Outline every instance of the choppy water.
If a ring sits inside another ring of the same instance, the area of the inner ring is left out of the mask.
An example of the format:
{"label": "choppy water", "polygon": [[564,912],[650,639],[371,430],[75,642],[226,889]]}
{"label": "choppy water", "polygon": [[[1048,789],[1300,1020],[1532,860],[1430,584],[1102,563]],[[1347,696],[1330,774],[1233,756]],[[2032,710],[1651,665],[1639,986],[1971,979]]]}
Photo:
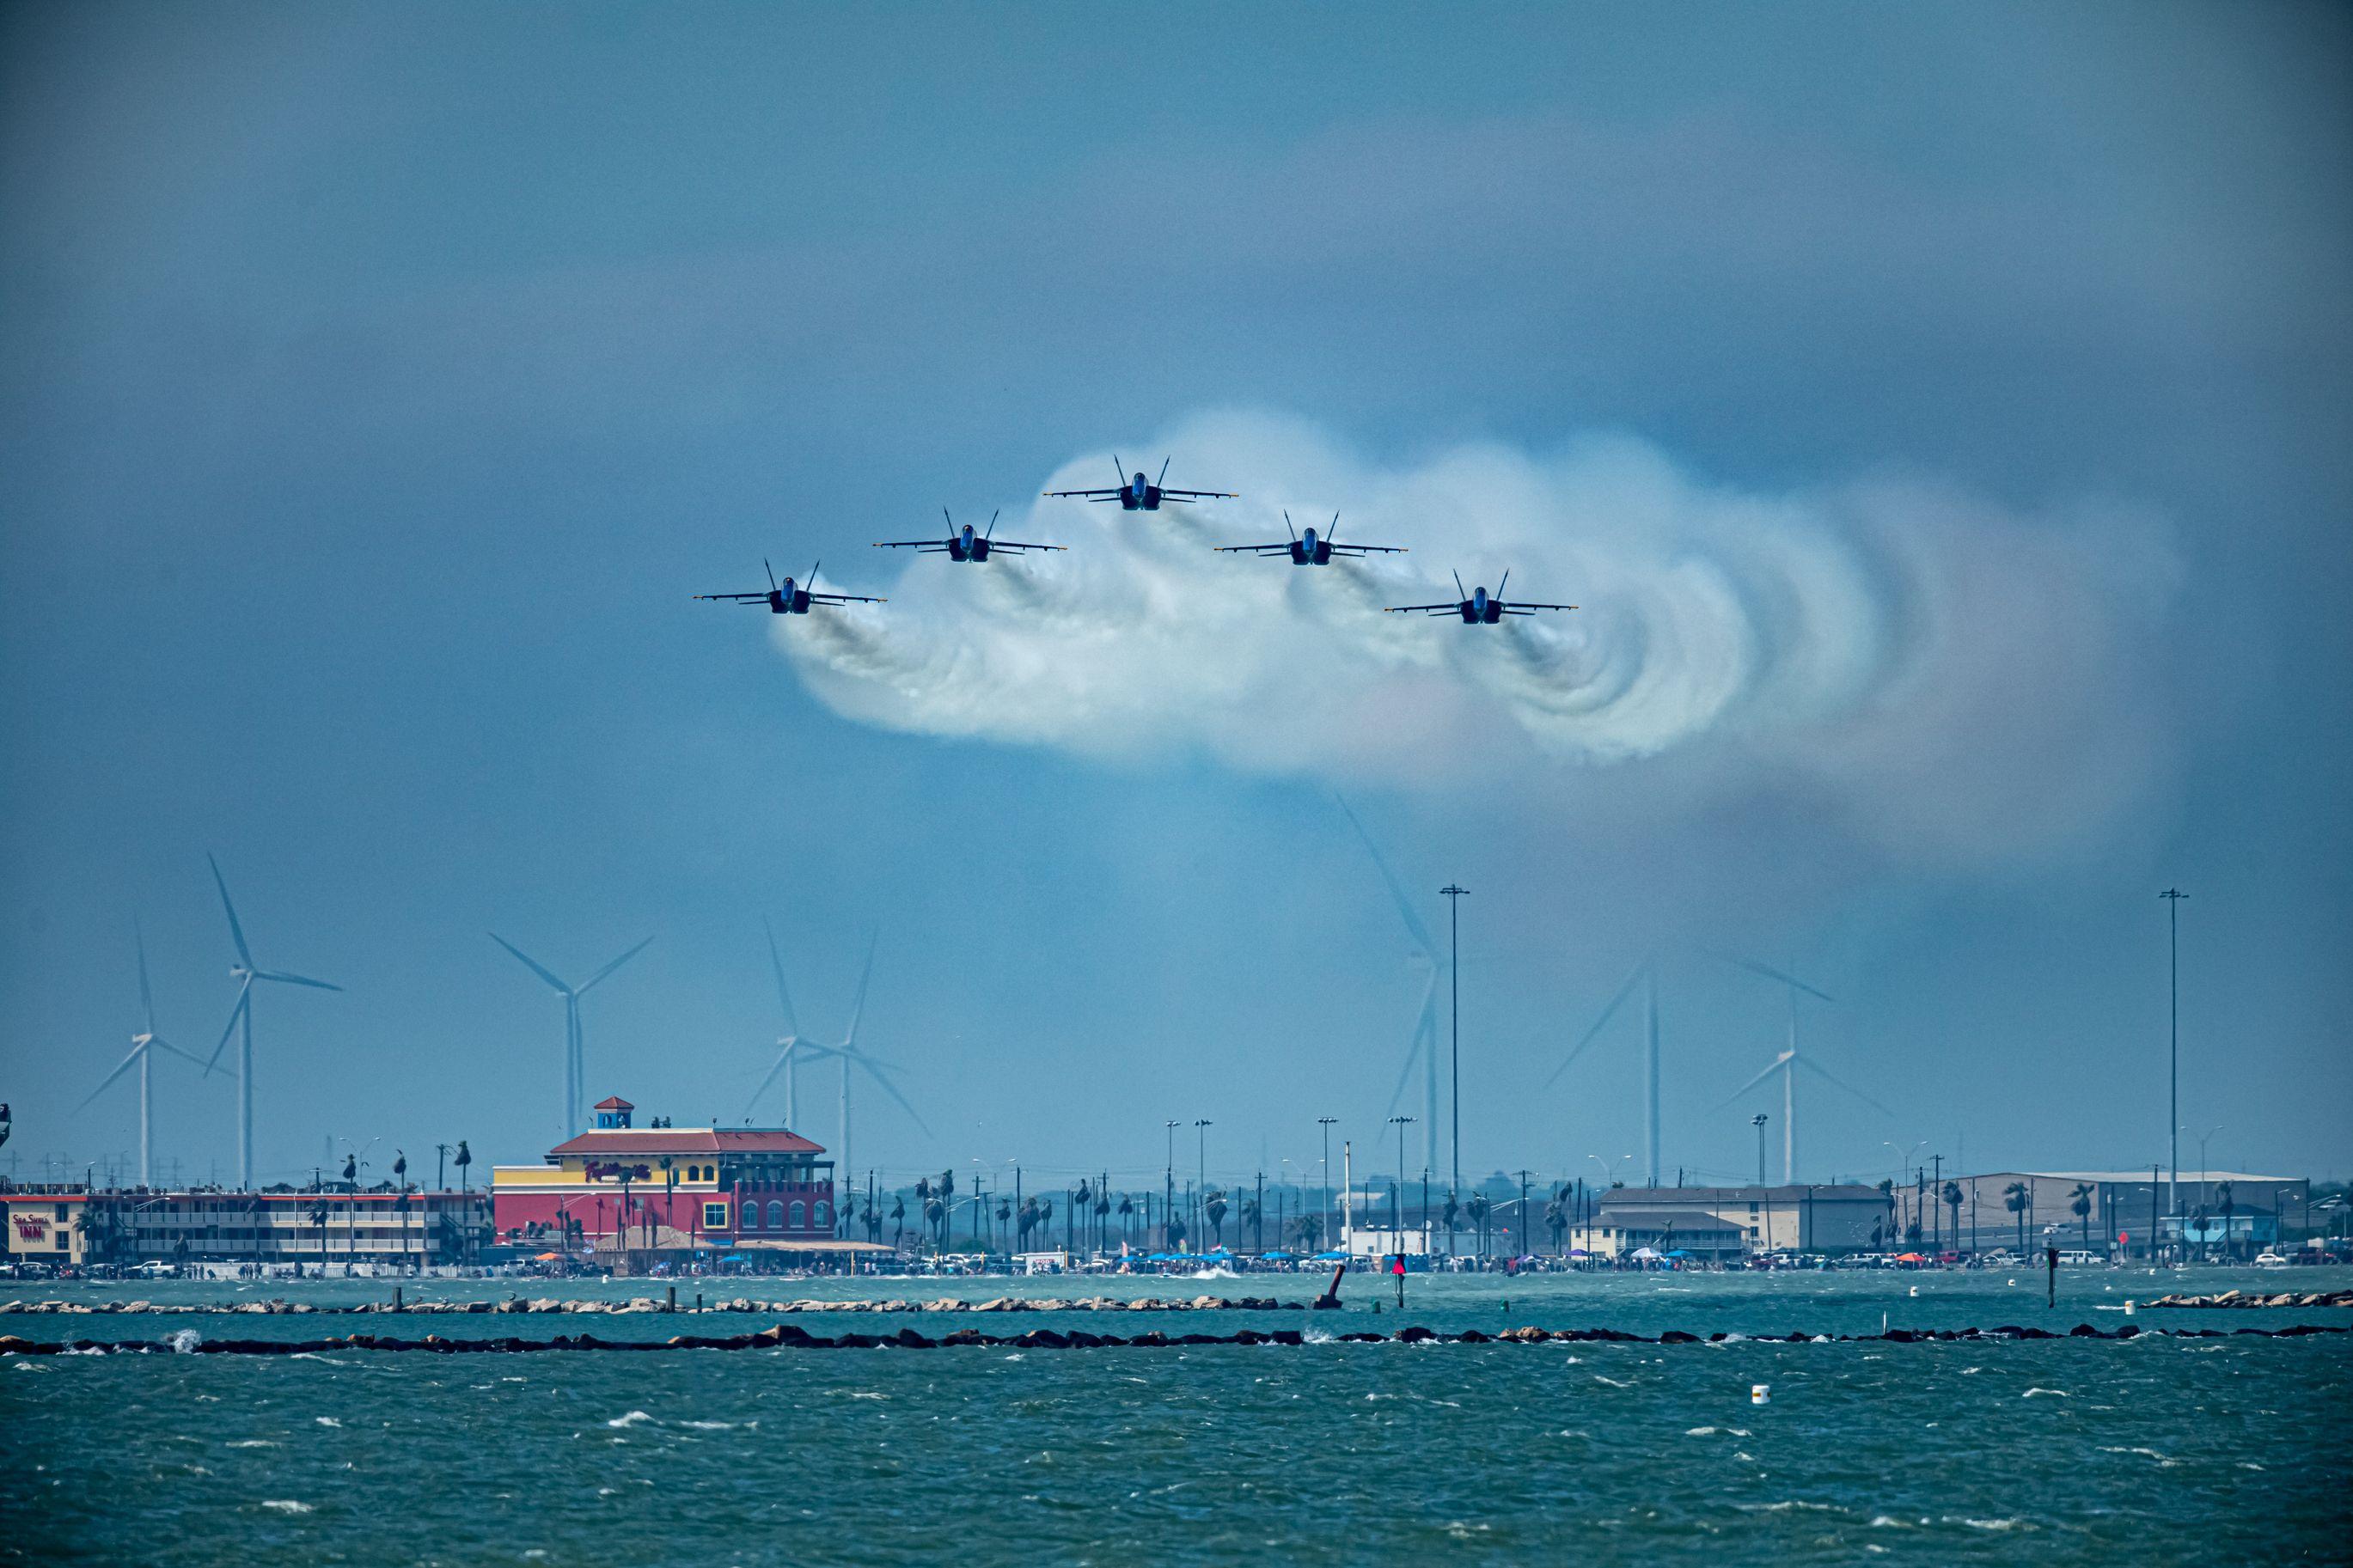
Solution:
{"label": "choppy water", "polygon": [[[0,1455],[10,1473],[0,1554],[30,1561],[550,1563],[1386,1561],[1426,1552],[1461,1561],[1848,1561],[1883,1554],[1922,1562],[2346,1560],[2353,1343],[2334,1336],[1998,1344],[1336,1345],[1167,1349],[682,1352],[645,1356],[97,1356],[0,1360]],[[1415,1279],[1406,1318],[1370,1316],[1371,1280],[1352,1280],[1349,1313],[1281,1318],[1280,1327],[1610,1326],[1640,1331],[1875,1331],[1878,1328],[2122,1321],[2094,1310],[2128,1292],[2253,1285],[2248,1274],[2145,1276],[2068,1271],[2055,1314],[2026,1277],[1932,1275]],[[231,1317],[9,1317],[0,1330],[41,1338],[153,1338],[191,1325],[208,1334],[511,1331],[668,1335],[691,1325],[676,1317],[353,1319]],[[1276,1320],[1218,1314],[930,1319],[921,1326],[1235,1329]],[[1122,1281],[1106,1294],[1308,1294],[1311,1281]],[[2140,1324],[2230,1328],[2344,1319],[2313,1311],[2139,1315]],[[224,1300],[231,1286],[82,1287],[76,1295]],[[940,1282],[888,1293],[998,1296],[1005,1282]],[[381,1298],[377,1285],[310,1286],[303,1299]],[[865,1317],[801,1320],[820,1334],[892,1322]],[[775,1298],[843,1293],[794,1281],[749,1291]],[[1095,1281],[1029,1284],[1030,1295],[1095,1293]],[[694,1331],[734,1331],[744,1319],[707,1313]],[[66,1289],[0,1288],[0,1296],[66,1296]],[[2299,1288],[2343,1284],[2298,1269]]]}

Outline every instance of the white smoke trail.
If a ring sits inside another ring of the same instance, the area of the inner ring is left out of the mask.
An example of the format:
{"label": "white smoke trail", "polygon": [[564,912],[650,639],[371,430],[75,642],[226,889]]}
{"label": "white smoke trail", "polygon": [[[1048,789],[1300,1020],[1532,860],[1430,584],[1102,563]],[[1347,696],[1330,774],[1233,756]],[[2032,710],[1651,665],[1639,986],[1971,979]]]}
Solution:
{"label": "white smoke trail", "polygon": [[[958,566],[931,556],[905,568],[885,609],[777,622],[775,634],[822,699],[849,717],[901,730],[1060,746],[1104,755],[1200,748],[1246,768],[1414,780],[1431,776],[1430,754],[1548,755],[1562,763],[1621,764],[1678,752],[1730,759],[1828,786],[1880,833],[1905,840],[2003,830],[2030,801],[2041,818],[2075,826],[2105,816],[2149,781],[2158,725],[2150,653],[2172,588],[2171,555],[2147,523],[2107,513],[2023,518],[1931,485],[1884,480],[1774,497],[1701,485],[1641,442],[1595,438],[1548,458],[1479,445],[1402,468],[1360,462],[1312,428],[1275,416],[1224,413],[1190,420],[1172,439],[1171,483],[1240,489],[1244,499],[1147,512],[1039,499],[999,532],[1070,545],[1069,553]],[[1412,552],[1313,569],[1213,552],[1209,544],[1283,539],[1284,507],[1297,521],[1339,520],[1339,539],[1408,545]],[[1450,616],[1384,615],[1383,605],[1453,600],[1452,571],[1493,589],[1507,566],[1513,597],[1577,604],[1578,610],[1473,628]],[[1069,464],[1041,489],[1108,482],[1100,455]]]}

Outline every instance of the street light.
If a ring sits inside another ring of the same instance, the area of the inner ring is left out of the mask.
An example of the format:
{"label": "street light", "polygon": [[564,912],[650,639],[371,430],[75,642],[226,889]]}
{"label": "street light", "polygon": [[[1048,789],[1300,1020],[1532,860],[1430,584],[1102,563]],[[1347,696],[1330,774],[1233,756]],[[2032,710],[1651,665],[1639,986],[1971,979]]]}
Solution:
{"label": "street light", "polygon": [[1319,1218],[1319,1239],[1326,1240],[1327,1249],[1333,1204],[1329,1165],[1329,1144],[1330,1128],[1336,1123],[1337,1118],[1324,1116],[1317,1119],[1323,1132],[1323,1162],[1321,1173],[1324,1191],[1323,1211]]}
{"label": "street light", "polygon": [[1632,1160],[1635,1156],[1630,1153],[1619,1155],[1615,1161],[1604,1161],[1601,1156],[1589,1152],[1588,1157],[1603,1166],[1605,1187],[1617,1185],[1614,1173],[1616,1164]]}
{"label": "street light", "polygon": [[1758,1161],[1758,1175],[1757,1185],[1761,1190],[1767,1184],[1766,1129],[1768,1120],[1767,1113],[1758,1112],[1751,1119],[1757,1133]]}
{"label": "street light", "polygon": [[1405,1149],[1406,1127],[1415,1120],[1409,1116],[1395,1115],[1388,1120],[1398,1128],[1399,1150],[1399,1173],[1397,1186],[1393,1191],[1393,1222],[1396,1235],[1398,1254],[1401,1259],[1404,1252],[1401,1209],[1402,1194],[1407,1177]]}

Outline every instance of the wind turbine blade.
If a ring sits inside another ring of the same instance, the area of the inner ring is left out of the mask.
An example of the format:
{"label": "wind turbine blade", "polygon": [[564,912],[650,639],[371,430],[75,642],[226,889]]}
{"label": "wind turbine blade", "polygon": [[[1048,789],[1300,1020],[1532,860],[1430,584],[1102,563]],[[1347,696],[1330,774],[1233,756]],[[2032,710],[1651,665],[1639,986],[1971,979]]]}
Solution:
{"label": "wind turbine blade", "polygon": [[1763,1082],[1774,1073],[1782,1069],[1793,1058],[1793,1052],[1784,1051],[1764,1068],[1744,1084],[1716,1108],[1720,1110],[1731,1104],[1756,1086]]}
{"label": "wind turbine blade", "polygon": [[146,1032],[152,1037],[154,1032],[154,1016],[148,969],[143,945],[143,929],[134,916],[134,934],[137,952],[141,1002]]}
{"label": "wind turbine blade", "polygon": [[1725,961],[1778,983],[1794,987],[1826,1002],[1836,1002],[1835,998],[1810,984],[1769,965],[1731,954],[1719,954]]}
{"label": "wind turbine blade", "polygon": [[1894,1113],[1877,1101],[1802,1055],[1794,1058],[1799,1065],[1816,1074],[1883,1114],[1892,1118]]}
{"label": "wind turbine blade", "polygon": [[105,1089],[136,1064],[147,1046],[142,1043],[134,1046],[121,1061],[75,1110],[74,1114],[79,1114],[103,1093]]}
{"label": "wind turbine blade", "polygon": [[573,989],[544,967],[494,932],[489,932],[493,940],[559,993],[570,994]]}
{"label": "wind turbine blade", "polygon": [[1434,960],[1437,944],[1415,910],[1401,884],[1395,876],[1372,838],[1343,797],[1335,795],[1335,800],[1364,842],[1393,899],[1409,931],[1425,955]]}
{"label": "wind turbine blade", "polygon": [[907,1112],[927,1137],[932,1136],[931,1131],[906,1099],[873,1064],[861,1058],[854,1058],[858,1062],[897,1104]]}
{"label": "wind turbine blade", "polygon": [[763,921],[772,960],[772,967],[786,1026],[786,1033],[797,1037],[799,1034],[796,1011],[789,994],[772,925],[765,915]]}
{"label": "wind turbine blade", "polygon": [[1619,991],[1543,1086],[1548,1088],[1556,1080],[1599,1034],[1631,994],[1649,966],[1649,959],[1630,973]]}
{"label": "wind turbine blade", "polygon": [[611,974],[647,946],[655,939],[650,935],[599,970],[579,988],[579,994],[584,994]]}
{"label": "wind turbine blade", "polygon": [[204,1060],[159,1036],[151,1034],[144,1038],[151,1047],[160,1047],[193,1064],[202,1067],[206,1065]]}
{"label": "wind turbine blade", "polygon": [[284,972],[267,972],[256,971],[255,979],[298,984],[305,986],[340,992],[344,988],[335,984]]}
{"label": "wind turbine blade", "polygon": [[208,1076],[217,1063],[222,1051],[234,1033],[240,1018],[248,1013],[253,979],[249,973],[240,987],[238,997],[215,1051],[206,1064],[206,1075]]}
{"label": "wind turbine blade", "polygon": [[1436,969],[1432,967],[1426,985],[1424,997],[1406,1058],[1401,1067],[1399,1079],[1384,1111],[1384,1117],[1394,1114],[1425,1047],[1434,1048],[1435,1028],[1433,1006],[1437,980]]}
{"label": "wind turbine blade", "polygon": [[794,1042],[786,1044],[779,1052],[776,1059],[746,1102],[745,1116],[749,1118],[758,1100],[784,1068],[793,1054]]}
{"label": "wind turbine blade", "polygon": [[870,936],[870,946],[856,994],[849,1027],[840,1048],[846,1054],[855,1055],[855,1038],[867,996],[879,934],[879,927]]}
{"label": "wind turbine blade", "polygon": [[222,899],[234,942],[242,964],[249,970],[253,966],[248,944],[216,859],[208,852],[207,858]]}

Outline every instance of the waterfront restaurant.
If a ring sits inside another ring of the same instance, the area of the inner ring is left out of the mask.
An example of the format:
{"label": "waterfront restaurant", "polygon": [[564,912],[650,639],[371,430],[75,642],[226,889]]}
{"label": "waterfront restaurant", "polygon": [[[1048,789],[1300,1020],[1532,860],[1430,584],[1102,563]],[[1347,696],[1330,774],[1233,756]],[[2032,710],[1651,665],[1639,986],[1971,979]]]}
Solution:
{"label": "waterfront restaurant", "polygon": [[495,1167],[494,1226],[502,1245],[613,1253],[686,1251],[708,1247],[815,1252],[865,1250],[865,1245],[836,1241],[834,1168],[822,1147],[784,1128],[634,1127],[635,1106],[615,1096],[595,1107],[596,1127],[551,1149],[541,1164]]}

